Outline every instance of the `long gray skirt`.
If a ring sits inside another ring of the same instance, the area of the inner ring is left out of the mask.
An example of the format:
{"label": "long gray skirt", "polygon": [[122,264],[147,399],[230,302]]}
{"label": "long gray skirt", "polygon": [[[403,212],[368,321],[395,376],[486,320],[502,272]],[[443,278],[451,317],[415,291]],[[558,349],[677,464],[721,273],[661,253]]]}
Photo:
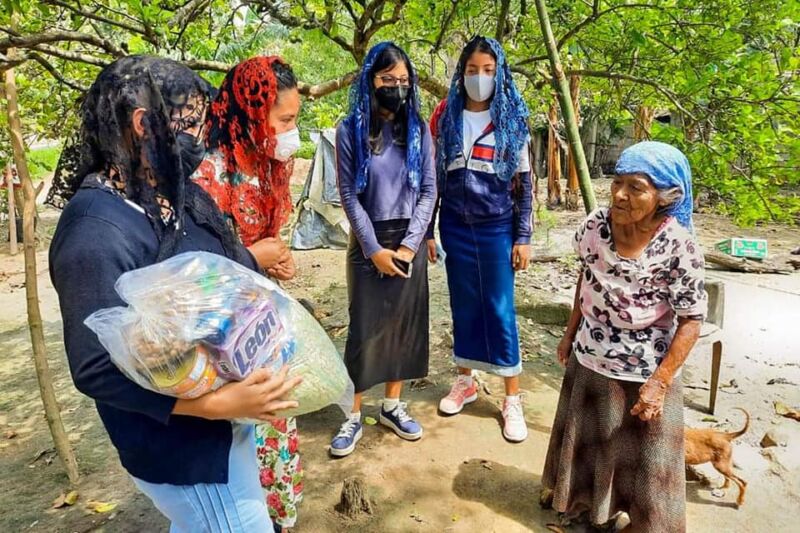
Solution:
{"label": "long gray skirt", "polygon": [[[350,321],[345,351],[345,363],[355,387],[355,392],[362,392],[379,383],[423,378],[428,375],[429,349],[429,313],[427,259],[424,250],[415,255],[410,279],[398,277],[382,277],[370,259],[365,257],[356,238],[351,233],[347,263],[347,275]],[[397,249],[405,236],[409,220],[374,222],[377,239],[384,248]]]}
{"label": "long gray skirt", "polygon": [[580,365],[574,355],[570,359],[563,382],[542,478],[543,488],[554,490],[552,508],[572,516],[586,513],[593,524],[599,525],[607,523],[620,511],[629,513],[633,530],[650,533],[679,533],[685,531],[685,480],[683,428],[683,393],[680,379],[676,380],[667,392],[662,417],[646,422],[628,413],[638,399],[640,383],[621,381],[605,377]]}

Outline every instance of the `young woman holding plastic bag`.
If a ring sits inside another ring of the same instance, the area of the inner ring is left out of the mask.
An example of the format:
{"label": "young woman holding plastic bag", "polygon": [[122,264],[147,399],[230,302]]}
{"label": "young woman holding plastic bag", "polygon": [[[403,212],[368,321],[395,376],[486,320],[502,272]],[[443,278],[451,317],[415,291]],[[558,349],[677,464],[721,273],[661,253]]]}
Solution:
{"label": "young woman holding plastic bag", "polygon": [[[249,58],[230,70],[211,106],[207,123],[208,151],[192,179],[211,195],[244,244],[252,249],[257,246],[265,256],[259,266],[275,279],[287,280],[294,276],[295,268],[291,252],[278,234],[291,212],[291,198],[289,184],[293,166],[293,156],[301,144],[296,123],[300,108],[300,98],[295,77],[290,66],[277,56]],[[298,437],[295,417],[291,417],[256,426],[257,450],[261,481],[273,520],[283,528],[293,527],[297,517],[297,506],[302,499],[302,466],[298,449]]]}
{"label": "young woman holding plastic bag", "polygon": [[179,399],[149,391],[130,380],[112,362],[106,350],[83,321],[95,311],[124,304],[113,287],[123,273],[156,263],[181,252],[201,250],[225,256],[251,269],[258,269],[258,257],[241,245],[208,195],[188,178],[182,164],[184,143],[175,137],[197,136],[203,120],[186,119],[208,106],[209,86],[189,69],[169,60],[134,55],[116,61],[102,71],[83,100],[79,166],[69,189],[74,192],[61,217],[50,248],[51,277],[59,297],[64,326],[65,347],[75,387],[95,400],[98,412],[123,464],[136,485],[172,523],[171,531],[273,531],[258,479],[253,426],[228,422],[240,418],[272,420],[284,409],[297,407],[297,403],[283,399],[300,379],[285,380],[285,370],[273,375],[261,368],[242,381],[231,383],[196,399]]}
{"label": "young woman holding plastic bag", "polygon": [[435,177],[432,144],[427,126],[420,117],[417,78],[409,57],[393,43],[382,42],[371,49],[351,90],[350,113],[338,127],[336,137],[338,182],[343,206],[352,228],[347,264],[350,321],[344,361],[356,390],[353,411],[331,443],[331,455],[339,457],[350,455],[362,434],[360,406],[363,392],[379,383],[385,383],[385,394],[378,421],[406,440],[416,440],[422,437],[422,427],[408,413],[405,404],[399,400],[403,380],[421,378],[428,374],[429,341],[427,268],[425,254],[418,251],[431,217],[435,198]]}

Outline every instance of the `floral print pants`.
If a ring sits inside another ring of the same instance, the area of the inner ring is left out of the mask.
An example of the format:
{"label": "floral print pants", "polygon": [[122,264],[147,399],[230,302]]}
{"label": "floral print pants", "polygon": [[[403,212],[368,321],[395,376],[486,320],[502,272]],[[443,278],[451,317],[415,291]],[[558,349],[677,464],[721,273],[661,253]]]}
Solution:
{"label": "floral print pants", "polygon": [[287,418],[255,426],[256,443],[260,482],[262,486],[271,518],[283,528],[294,527],[297,517],[297,507],[302,500],[303,482],[303,471],[298,448],[298,438],[295,418]]}

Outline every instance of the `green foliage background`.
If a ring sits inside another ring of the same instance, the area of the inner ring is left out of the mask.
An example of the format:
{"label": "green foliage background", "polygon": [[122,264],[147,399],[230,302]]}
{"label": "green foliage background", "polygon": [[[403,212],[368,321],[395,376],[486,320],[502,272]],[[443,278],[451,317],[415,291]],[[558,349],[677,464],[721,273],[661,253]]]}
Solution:
{"label": "green foliage background", "polygon": [[[681,118],[672,125],[654,124],[653,138],[679,145],[691,159],[697,188],[720,210],[746,225],[768,220],[797,223],[800,217],[800,94],[796,85],[800,70],[800,3],[781,0],[653,0],[648,2],[551,0],[547,5],[566,69],[581,72],[581,113],[585,120],[596,119],[614,129],[633,122],[638,106],[646,105]],[[99,72],[99,66],[41,51],[42,46],[107,63],[120,54],[156,53],[184,61],[214,61],[214,70],[200,69],[209,80],[218,84],[224,75],[221,68],[256,54],[281,54],[292,64],[301,81],[314,86],[356,70],[366,48],[381,40],[392,39],[409,51],[425,82],[422,86],[438,94],[426,93],[423,104],[427,114],[439,99],[463,44],[474,34],[496,35],[499,29],[519,84],[539,126],[554,96],[546,78],[548,66],[535,9],[528,0],[256,0],[250,1],[194,0],[187,3],[170,0],[43,0],[3,0],[0,41],[61,30],[95,36],[102,43],[68,40],[21,46],[19,53],[43,56],[62,79],[58,80],[39,62],[31,59],[15,68],[27,139],[59,139],[75,127],[77,98]],[[305,102],[300,121],[301,130],[333,127],[346,113],[347,90],[339,90]],[[8,154],[4,114],[0,116],[0,159]],[[178,17],[187,6],[196,8],[183,18]],[[506,6],[508,15],[500,25],[498,19]],[[85,15],[88,10],[107,22]],[[118,27],[123,22],[136,31]]]}

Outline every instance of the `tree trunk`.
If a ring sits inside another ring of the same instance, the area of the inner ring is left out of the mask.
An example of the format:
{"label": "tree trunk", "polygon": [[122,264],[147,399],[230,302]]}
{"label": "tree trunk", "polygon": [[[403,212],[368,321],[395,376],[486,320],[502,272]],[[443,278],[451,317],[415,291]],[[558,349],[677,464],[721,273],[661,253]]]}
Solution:
{"label": "tree trunk", "polygon": [[561,161],[557,127],[558,122],[556,105],[552,104],[549,110],[548,117],[549,121],[548,140],[547,172],[548,176],[548,206],[553,207],[561,204],[561,186],[560,182],[561,176]]}
{"label": "tree trunk", "polygon": [[495,34],[495,38],[498,42],[502,44],[505,36],[507,24],[507,20],[510,8],[510,0],[501,0],[500,12],[498,17],[496,29]]}
{"label": "tree trunk", "polygon": [[570,97],[569,88],[560,60],[557,47],[548,16],[545,0],[535,0],[537,12],[551,65],[553,76],[553,82],[556,89],[566,128],[569,145],[573,153],[577,168],[579,182],[586,212],[592,212],[596,207],[596,201],[585,156],[582,145],[578,126]]}
{"label": "tree trunk", "polygon": [[539,132],[535,132],[532,139],[533,151],[533,166],[535,173],[538,178],[543,178],[545,174],[544,153],[543,155],[544,148],[543,135]]}
{"label": "tree trunk", "polygon": [[42,319],[39,305],[34,224],[36,215],[35,192],[28,170],[24,148],[21,124],[18,112],[17,94],[13,69],[8,69],[5,74],[5,85],[9,131],[14,156],[24,195],[23,222],[25,276],[28,322],[30,331],[34,363],[46,417],[56,450],[65,467],[70,483],[76,485],[79,479],[78,467],[64,428],[54,390],[47,358]]}
{"label": "tree trunk", "polygon": [[539,185],[540,179],[544,177],[543,150],[543,142],[541,133],[537,132],[534,132],[532,138],[533,166],[534,174],[533,172],[534,186],[534,198],[538,203],[539,197]]}
{"label": "tree trunk", "polygon": [[[577,210],[579,206],[578,198],[579,194],[579,183],[576,163],[572,147],[570,146],[568,153],[568,173],[566,197],[566,206],[568,210]],[[579,122],[580,118],[579,93],[580,95],[580,76],[572,75],[569,82],[571,99],[575,114],[575,120]]]}
{"label": "tree trunk", "polygon": [[15,198],[13,182],[13,177],[11,165],[8,165],[4,174],[4,178],[6,181],[8,192],[8,205],[9,227],[9,234],[10,254],[15,256],[18,252],[17,233],[16,217]]}
{"label": "tree trunk", "polygon": [[638,106],[637,116],[634,125],[634,138],[636,142],[646,141],[650,139],[651,128],[654,118],[654,111],[651,107],[643,105]]}

